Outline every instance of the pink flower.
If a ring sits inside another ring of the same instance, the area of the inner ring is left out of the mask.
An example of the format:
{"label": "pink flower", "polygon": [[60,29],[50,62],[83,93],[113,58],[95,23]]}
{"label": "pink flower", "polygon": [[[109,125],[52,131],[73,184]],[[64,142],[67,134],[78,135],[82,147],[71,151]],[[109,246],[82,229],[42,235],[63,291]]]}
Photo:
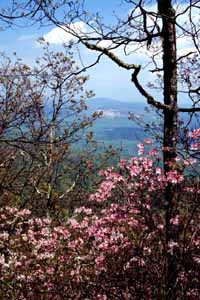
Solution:
{"label": "pink flower", "polygon": [[154,156],[158,155],[158,151],[155,147],[153,150],[152,148],[149,152],[149,156]]}
{"label": "pink flower", "polygon": [[143,155],[144,153],[144,145],[142,143],[138,143],[137,145],[138,149],[138,155]]}
{"label": "pink flower", "polygon": [[152,144],[153,142],[151,138],[145,138],[143,142],[148,145]]}
{"label": "pink flower", "polygon": [[170,219],[170,223],[174,225],[179,225],[180,219],[179,215],[176,215],[174,218]]}
{"label": "pink flower", "polygon": [[163,173],[162,169],[157,167],[155,171],[156,176],[157,175],[159,175],[163,174]]}
{"label": "pink flower", "polygon": [[168,252],[172,255],[174,253],[174,249],[178,248],[179,246],[177,242],[171,241],[168,243],[169,250],[168,248]]}
{"label": "pink flower", "polygon": [[166,178],[168,182],[170,182],[174,184],[176,184],[182,182],[184,179],[183,175],[179,173],[176,171],[169,171],[167,174]]}
{"label": "pink flower", "polygon": [[192,130],[194,131],[189,132],[189,137],[193,139],[195,139],[199,137],[200,137],[200,128],[196,129]]}
{"label": "pink flower", "polygon": [[102,255],[96,257],[95,262],[97,266],[102,265],[102,263],[103,263],[105,259],[104,255],[100,254]]}
{"label": "pink flower", "polygon": [[191,144],[190,150],[196,151],[200,149],[200,142],[196,143]]}
{"label": "pink flower", "polygon": [[197,163],[197,160],[194,158],[187,158],[189,159],[185,159],[183,162],[184,165],[187,166]]}

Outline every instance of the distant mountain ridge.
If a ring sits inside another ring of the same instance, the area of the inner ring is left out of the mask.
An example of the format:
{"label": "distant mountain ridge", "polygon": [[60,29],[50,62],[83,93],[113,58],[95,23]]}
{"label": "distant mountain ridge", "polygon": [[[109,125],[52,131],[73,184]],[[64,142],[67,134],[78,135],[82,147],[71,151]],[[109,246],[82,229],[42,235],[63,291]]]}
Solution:
{"label": "distant mountain ridge", "polygon": [[[143,129],[137,125],[133,121],[128,118],[130,113],[138,115],[144,115],[145,103],[120,101],[108,98],[93,98],[86,101],[87,108],[87,113],[90,114],[96,111],[103,111],[103,116],[99,119],[95,121],[91,129],[93,132],[96,140],[115,147],[122,149],[123,156],[129,157],[137,153],[137,149],[136,144],[144,139],[147,135]],[[148,118],[153,115],[148,114]]]}
{"label": "distant mountain ridge", "polygon": [[[120,101],[114,99],[97,97],[86,100],[87,111],[80,112],[84,115],[90,115],[97,111],[102,111],[103,115],[93,123],[92,127],[87,128],[87,132],[92,131],[94,135],[95,140],[101,144],[111,145],[115,148],[122,149],[122,155],[125,157],[129,157],[137,154],[137,145],[139,142],[143,142],[144,138],[151,137],[152,130],[147,131],[148,127],[150,130],[152,124],[156,135],[162,134],[162,122],[161,118],[152,107],[143,101],[139,102],[133,101],[134,102]],[[186,125],[190,120],[189,114],[181,114],[181,117]],[[140,123],[140,126],[135,122],[129,118],[130,115],[137,116]],[[199,125],[193,119],[190,125],[190,129],[194,129]],[[67,112],[64,110],[63,114]]]}
{"label": "distant mountain ridge", "polygon": [[88,107],[88,112],[92,112],[101,110],[103,111],[107,111],[119,112],[121,116],[128,116],[129,112],[142,113],[144,110],[145,106],[148,106],[143,102],[132,102],[120,101],[113,99],[103,97],[105,98],[96,97],[98,98],[92,98],[86,101],[86,103]]}

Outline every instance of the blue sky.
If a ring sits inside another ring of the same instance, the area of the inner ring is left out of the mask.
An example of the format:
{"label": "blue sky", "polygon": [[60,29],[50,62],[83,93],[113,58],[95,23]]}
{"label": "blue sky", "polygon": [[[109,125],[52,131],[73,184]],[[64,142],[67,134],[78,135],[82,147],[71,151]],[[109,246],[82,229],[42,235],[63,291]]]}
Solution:
{"label": "blue sky", "polygon": [[[108,97],[120,100],[129,101],[133,100],[137,100],[136,97],[137,93],[130,82],[130,73],[126,71],[120,69],[112,63],[107,59],[103,59],[101,63],[97,66],[87,71],[90,77],[90,79],[87,85],[88,89],[93,89],[97,97]],[[34,36],[29,40],[24,39],[22,40],[18,38],[25,36],[23,30],[18,29],[16,33],[14,30],[8,30],[5,32],[0,32],[1,42],[0,51],[4,51],[8,55],[12,55],[13,52],[17,52],[17,55],[21,58],[28,64],[33,64],[35,57],[42,55],[41,50],[36,46],[35,41],[40,35],[39,31],[29,30],[29,34]],[[63,49],[59,46],[54,48],[55,50],[59,50]]]}
{"label": "blue sky", "polygon": [[[90,79],[87,84],[88,89],[93,89],[97,97],[106,97],[113,98],[118,100],[127,101],[139,101],[140,95],[138,94],[130,80],[131,76],[130,72],[129,72],[118,67],[107,58],[103,58],[99,64],[86,72],[90,75]],[[4,51],[8,55],[12,55],[13,51],[28,64],[34,64],[34,59],[42,54],[42,50],[36,45],[36,40],[44,34],[47,33],[45,29],[40,30],[31,28],[25,29],[27,30],[21,29],[9,29],[0,33],[1,38],[0,51]],[[90,53],[83,50],[82,55],[84,62],[91,62],[95,60],[93,53]],[[62,50],[62,48],[59,44],[58,46],[53,46],[54,50]]]}
{"label": "blue sky", "polygon": [[[90,78],[89,82],[87,84],[87,88],[94,90],[97,97],[107,97],[123,101],[145,101],[139,94],[131,82],[131,73],[120,68],[106,58],[103,58],[101,62],[96,66],[88,71]],[[40,37],[45,36],[54,29],[54,26],[44,27],[40,28],[38,24],[34,26],[24,27],[14,27],[0,32],[1,40],[0,51],[5,51],[6,55],[10,55],[14,52],[17,52],[18,56],[22,58],[27,64],[33,64],[35,58],[41,55],[41,48],[37,46],[36,40]],[[112,12],[114,8],[121,14],[129,12],[130,6],[121,6],[121,0],[86,0],[86,4],[90,9],[92,11],[99,11],[102,13],[106,20],[112,20]],[[95,58],[95,54],[87,50],[82,48],[80,53],[85,64],[93,62]],[[141,60],[140,56],[134,57],[129,56],[128,61],[132,63],[137,63]],[[0,0],[0,9],[11,1],[9,0]],[[53,48],[60,51],[62,48],[59,43],[54,43]],[[144,71],[143,75],[144,81],[149,79],[148,73]]]}
{"label": "blue sky", "polygon": [[[99,65],[87,72],[90,76],[90,80],[87,85],[89,89],[93,89],[97,97],[108,97],[124,101],[139,101],[141,98],[130,81],[130,73],[121,69],[120,69],[107,59],[103,59]],[[18,56],[22,58],[27,64],[33,64],[33,62],[36,57],[41,55],[41,49],[36,44],[37,39],[50,31],[54,26],[40,28],[37,24],[36,26],[33,26],[24,28],[16,27],[10,28],[5,31],[0,31],[0,51],[5,51],[6,55],[10,55],[14,52],[17,52]],[[86,0],[87,4],[90,9],[94,11],[99,10],[97,11],[103,12],[106,18],[110,18],[113,8],[119,8],[120,0]],[[95,55],[83,50],[84,61],[91,62]],[[11,0],[0,0],[0,8],[5,7]],[[61,50],[61,45],[54,45],[54,50]],[[128,9],[124,7],[124,12]]]}

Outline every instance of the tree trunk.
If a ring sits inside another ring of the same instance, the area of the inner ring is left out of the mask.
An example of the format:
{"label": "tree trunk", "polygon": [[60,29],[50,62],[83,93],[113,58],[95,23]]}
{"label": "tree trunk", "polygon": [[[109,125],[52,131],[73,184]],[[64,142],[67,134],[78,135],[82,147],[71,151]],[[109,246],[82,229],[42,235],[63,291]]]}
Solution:
{"label": "tree trunk", "polygon": [[[177,155],[177,88],[177,80],[176,35],[175,16],[175,12],[172,6],[171,0],[158,0],[158,11],[161,16],[163,26],[162,30],[163,48],[163,62],[164,84],[164,104],[168,105],[169,109],[164,109],[164,120],[163,159],[165,173],[174,170],[175,163],[175,159]],[[175,243],[178,241],[178,229],[174,230],[173,226],[169,221],[177,214],[176,205],[176,191],[174,185],[170,184],[166,187],[164,196],[165,204],[166,239],[166,247],[170,242]],[[165,290],[165,299],[172,300],[176,299],[177,268],[177,257],[178,253],[175,249],[173,253],[166,252],[166,267]]]}

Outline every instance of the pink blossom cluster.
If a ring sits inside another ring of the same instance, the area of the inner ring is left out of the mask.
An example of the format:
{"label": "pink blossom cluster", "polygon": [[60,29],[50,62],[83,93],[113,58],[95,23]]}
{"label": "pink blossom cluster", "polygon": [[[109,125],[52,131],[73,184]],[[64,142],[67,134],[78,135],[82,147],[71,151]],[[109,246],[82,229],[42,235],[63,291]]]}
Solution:
{"label": "pink blossom cluster", "polygon": [[190,138],[194,141],[196,141],[191,144],[190,150],[195,151],[199,150],[200,148],[200,142],[198,141],[200,137],[200,128],[196,128],[198,129],[195,129],[188,134]]}
{"label": "pink blossom cluster", "polygon": [[90,196],[90,200],[98,202],[103,202],[107,200],[115,194],[117,189],[117,194],[123,194],[126,200],[131,202],[135,200],[136,195],[143,193],[144,195],[144,191],[150,195],[153,193],[157,194],[162,192],[168,183],[177,184],[183,182],[184,178],[182,174],[175,170],[172,170],[165,174],[162,169],[155,164],[152,158],[144,157],[134,157],[127,161],[123,159],[119,162],[119,168],[118,172],[109,167],[106,171],[101,171],[100,175],[103,175],[103,180],[100,185],[96,192]]}
{"label": "pink blossom cluster", "polygon": [[[96,201],[100,205],[97,209],[85,206],[76,209],[72,217],[61,224],[50,218],[37,218],[32,216],[30,210],[5,207],[0,209],[0,298],[4,299],[25,300],[66,300],[94,300],[98,299],[113,300],[132,300],[143,299],[155,300],[162,299],[164,287],[166,257],[177,252],[178,275],[176,284],[177,290],[177,300],[194,300],[200,297],[199,287],[200,283],[200,214],[198,202],[198,192],[192,182],[188,181],[176,171],[170,171],[166,175],[158,165],[158,157],[134,157],[128,161],[121,160],[117,169],[111,168],[101,171],[102,181],[96,191],[90,198],[88,205],[93,205]],[[165,235],[166,231],[164,211],[163,192],[168,183],[173,185],[177,194],[177,212],[170,220],[169,224],[174,231],[180,230],[179,240],[166,242]]]}
{"label": "pink blossom cluster", "polygon": [[[164,223],[161,215],[157,212],[145,212],[142,204],[140,210],[137,202],[137,208],[133,205],[111,204],[108,208],[102,209],[98,215],[88,213],[87,208],[81,208],[81,216],[76,211],[76,217],[69,219],[67,223],[60,226],[54,226],[52,220],[45,218],[31,218],[23,215],[20,210],[10,214],[13,209],[1,209],[0,216],[1,239],[0,272],[1,287],[0,292],[4,299],[9,299],[12,294],[13,299],[81,299],[97,299],[101,296],[105,299],[120,299],[125,300],[132,299],[136,300],[141,292],[148,299],[159,299],[162,285],[165,258]],[[177,248],[185,254],[180,256],[179,275],[177,284],[189,294],[185,299],[196,299],[191,297],[197,294],[197,286],[200,282],[198,277],[200,265],[199,253],[200,245],[200,232],[192,224],[190,228],[191,232],[188,243],[184,245],[186,241],[177,243],[171,242],[167,245],[166,252],[172,254]],[[173,226],[178,226],[182,221],[178,215],[170,221]],[[183,256],[187,254],[187,262],[183,261]],[[191,279],[192,287],[188,286]]]}
{"label": "pink blossom cluster", "polygon": [[[116,299],[108,297],[111,292],[114,298],[120,295],[121,299],[127,299],[127,293],[134,296],[136,292],[134,282],[130,282],[130,291],[127,290],[127,280],[133,279],[132,274],[136,278],[138,268],[143,274],[148,268],[146,260],[152,253],[151,245],[153,240],[158,237],[156,233],[150,234],[150,230],[146,224],[144,218],[140,215],[140,211],[133,206],[112,204],[107,208],[102,210],[98,216],[89,212],[87,208],[82,208],[63,226],[53,226],[52,220],[45,218],[32,218],[22,212],[12,208],[0,209],[0,221],[1,239],[0,246],[2,250],[0,257],[0,270],[1,294],[7,300],[12,294],[13,299],[82,299],[87,294],[88,299],[97,299],[102,294],[104,299]],[[140,238],[140,232],[146,235],[146,240],[144,250]],[[158,234],[161,229],[156,229]],[[118,285],[118,280],[122,281]]]}
{"label": "pink blossom cluster", "polygon": [[189,137],[193,139],[199,138],[200,136],[200,128],[196,129],[192,130],[194,131],[189,132]]}

